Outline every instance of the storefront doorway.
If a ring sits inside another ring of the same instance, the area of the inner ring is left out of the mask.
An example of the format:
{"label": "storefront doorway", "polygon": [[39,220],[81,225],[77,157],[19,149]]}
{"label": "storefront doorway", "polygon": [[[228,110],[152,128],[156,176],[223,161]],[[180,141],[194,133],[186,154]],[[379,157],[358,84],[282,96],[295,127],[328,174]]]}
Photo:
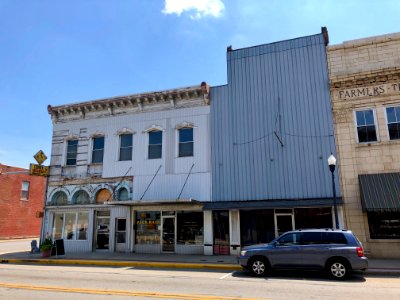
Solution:
{"label": "storefront doorway", "polygon": [[175,252],[175,216],[164,216],[163,214],[162,219],[162,252],[169,252],[167,253]]}
{"label": "storefront doorway", "polygon": [[292,213],[275,213],[275,233],[276,237],[288,231],[294,230],[294,217]]}
{"label": "storefront doorway", "polygon": [[99,250],[108,250],[109,248],[109,244],[110,222],[110,211],[96,211],[95,233],[95,247],[96,251]]}

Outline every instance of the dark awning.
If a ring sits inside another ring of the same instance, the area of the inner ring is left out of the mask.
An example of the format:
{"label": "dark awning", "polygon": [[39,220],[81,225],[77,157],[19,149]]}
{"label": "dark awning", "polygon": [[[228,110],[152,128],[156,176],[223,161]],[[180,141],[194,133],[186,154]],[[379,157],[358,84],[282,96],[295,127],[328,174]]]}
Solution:
{"label": "dark awning", "polygon": [[400,173],[386,173],[382,174],[377,174],[359,175],[360,191],[363,209],[366,211],[400,211]]}
{"label": "dark awning", "polygon": [[[208,202],[203,202],[205,210],[214,210],[237,209],[270,209],[289,208],[312,207],[326,207],[333,206],[333,198],[316,198],[312,199],[282,199],[260,200],[236,201],[230,201]],[[337,205],[341,205],[343,203],[341,197],[338,197],[336,200]]]}

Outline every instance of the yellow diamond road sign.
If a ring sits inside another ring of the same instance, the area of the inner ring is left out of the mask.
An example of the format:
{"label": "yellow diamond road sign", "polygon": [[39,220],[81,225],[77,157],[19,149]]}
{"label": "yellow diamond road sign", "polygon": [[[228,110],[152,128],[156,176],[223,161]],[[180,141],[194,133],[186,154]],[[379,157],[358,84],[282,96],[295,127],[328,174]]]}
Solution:
{"label": "yellow diamond road sign", "polygon": [[42,150],[40,150],[33,156],[35,159],[39,164],[40,166],[47,158],[47,157]]}

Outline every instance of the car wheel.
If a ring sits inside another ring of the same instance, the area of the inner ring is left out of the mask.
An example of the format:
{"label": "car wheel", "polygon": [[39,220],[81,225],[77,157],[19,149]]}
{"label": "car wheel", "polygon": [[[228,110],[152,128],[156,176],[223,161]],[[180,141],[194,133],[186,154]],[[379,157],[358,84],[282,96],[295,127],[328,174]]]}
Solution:
{"label": "car wheel", "polygon": [[269,264],[267,260],[265,258],[261,257],[256,257],[251,259],[249,264],[249,268],[253,275],[256,276],[260,277],[262,276],[266,276],[267,273],[269,268]]}
{"label": "car wheel", "polygon": [[332,260],[327,266],[327,270],[329,274],[333,279],[342,280],[346,278],[348,276],[349,270],[348,264],[341,260]]}

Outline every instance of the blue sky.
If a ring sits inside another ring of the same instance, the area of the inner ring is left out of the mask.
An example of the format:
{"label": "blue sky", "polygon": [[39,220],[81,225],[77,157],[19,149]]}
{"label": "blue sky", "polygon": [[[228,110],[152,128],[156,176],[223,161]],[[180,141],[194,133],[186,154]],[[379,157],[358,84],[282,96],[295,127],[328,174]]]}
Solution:
{"label": "blue sky", "polygon": [[206,80],[212,86],[226,84],[226,47],[230,45],[235,49],[320,33],[321,26],[327,26],[331,45],[354,39],[396,32],[400,32],[400,1],[305,0],[145,0],[57,0],[0,0],[0,163],[28,168],[36,152],[41,148],[50,158],[52,123],[47,111],[47,104],[57,105],[123,95],[196,85]]}

